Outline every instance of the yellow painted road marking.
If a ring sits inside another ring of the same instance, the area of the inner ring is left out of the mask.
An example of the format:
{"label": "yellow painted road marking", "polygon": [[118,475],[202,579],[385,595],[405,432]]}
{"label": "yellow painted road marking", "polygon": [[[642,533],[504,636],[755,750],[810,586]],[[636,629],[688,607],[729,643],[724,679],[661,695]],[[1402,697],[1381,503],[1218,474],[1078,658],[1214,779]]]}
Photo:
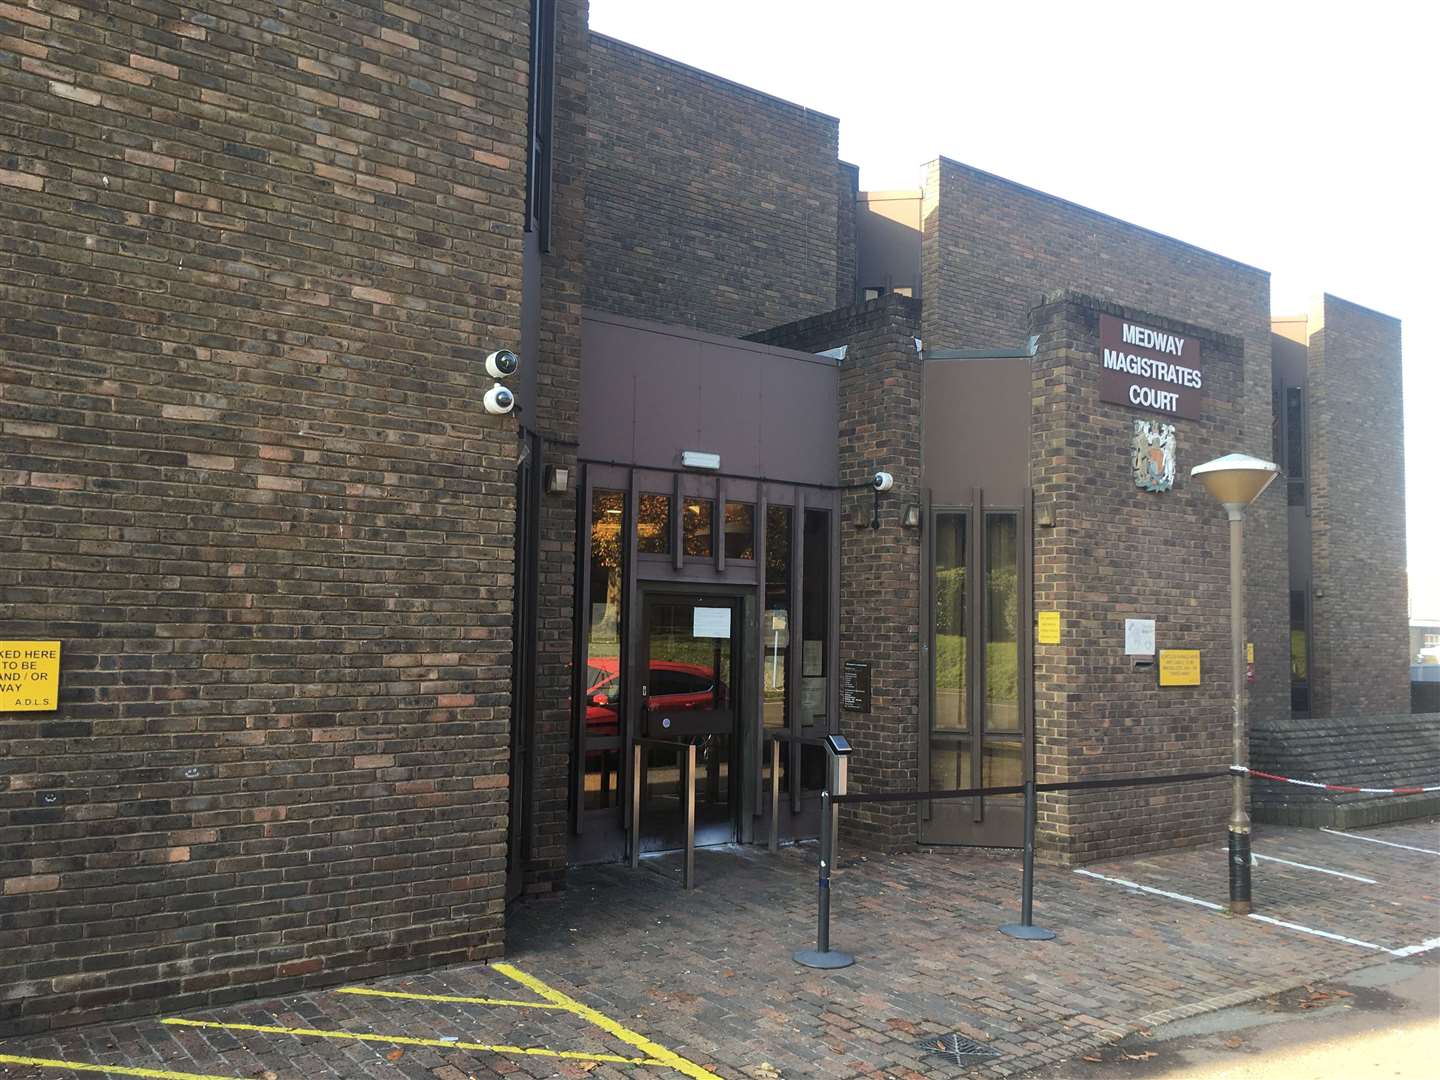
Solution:
{"label": "yellow painted road marking", "polygon": [[462,1003],[509,1007],[522,1007],[555,1010],[562,1010],[563,1006],[547,1002],[428,994],[388,991],[357,987],[337,989],[339,993],[379,997],[441,1002]]}
{"label": "yellow painted road marking", "polygon": [[586,1020],[610,1034],[649,1055],[652,1063],[663,1064],[695,1080],[722,1080],[711,1072],[559,991],[552,988],[542,981],[506,963],[493,963],[493,968],[545,999]]}
{"label": "yellow painted road marking", "polygon": [[672,1062],[658,1058],[629,1058],[612,1054],[554,1050],[546,1048],[483,1044],[455,1040],[431,1039],[360,1032],[337,1031],[192,1020],[180,1018],[167,1018],[161,1023],[181,1026],[290,1035],[298,1037],[309,1037],[378,1042],[399,1045],[421,1046],[497,1053],[638,1065],[670,1066]]}
{"label": "yellow painted road marking", "polygon": [[47,1068],[65,1069],[84,1072],[98,1072],[107,1074],[148,1078],[152,1080],[235,1080],[235,1078],[113,1065],[104,1065],[73,1061],[0,1054],[0,1064],[26,1065]]}

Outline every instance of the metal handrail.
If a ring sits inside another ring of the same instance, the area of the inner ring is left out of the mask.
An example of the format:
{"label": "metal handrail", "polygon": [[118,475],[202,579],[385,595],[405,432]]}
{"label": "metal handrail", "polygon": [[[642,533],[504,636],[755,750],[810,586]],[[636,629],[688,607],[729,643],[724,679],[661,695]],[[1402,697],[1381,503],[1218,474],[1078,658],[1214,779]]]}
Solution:
{"label": "metal handrail", "polygon": [[684,749],[682,775],[680,785],[684,807],[685,839],[682,885],[687,891],[694,886],[695,821],[695,802],[694,781],[696,773],[696,742],[686,739],[669,739],[650,737],[635,737],[634,741],[631,775],[631,813],[630,864],[632,869],[638,868],[640,852],[640,817],[642,777],[647,770],[647,750],[651,745]]}
{"label": "metal handrail", "polygon": [[[797,747],[801,745],[819,746],[826,750],[827,764],[827,787],[830,792],[845,793],[848,785],[848,758],[834,753],[827,739],[823,737],[797,735],[782,728],[765,732],[770,737],[771,797],[768,849],[773,853],[778,851],[778,833],[780,794],[780,742],[788,742]],[[798,813],[799,795],[798,760],[792,760],[791,786],[792,814]],[[830,803],[828,809],[831,819],[832,842],[838,847],[838,839],[834,839],[838,833],[839,810],[837,805]],[[828,805],[822,802],[822,817]]]}

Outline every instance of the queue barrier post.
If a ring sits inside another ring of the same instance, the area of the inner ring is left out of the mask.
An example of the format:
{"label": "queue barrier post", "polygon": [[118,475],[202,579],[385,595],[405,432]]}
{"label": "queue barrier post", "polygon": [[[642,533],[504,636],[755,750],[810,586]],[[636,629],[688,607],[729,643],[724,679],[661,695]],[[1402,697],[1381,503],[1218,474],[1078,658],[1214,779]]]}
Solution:
{"label": "queue barrier post", "polygon": [[1036,788],[1034,780],[1030,777],[1024,783],[1024,844],[1021,917],[1020,923],[1002,924],[999,931],[1011,937],[1024,940],[1050,940],[1056,937],[1055,932],[1032,924],[1034,872],[1034,839],[1036,824]]}
{"label": "queue barrier post", "polygon": [[829,970],[852,966],[855,956],[830,948],[830,879],[833,856],[834,828],[831,793],[827,790],[821,794],[821,827],[818,892],[817,948],[799,950],[793,954],[793,959],[803,966],[816,969]]}

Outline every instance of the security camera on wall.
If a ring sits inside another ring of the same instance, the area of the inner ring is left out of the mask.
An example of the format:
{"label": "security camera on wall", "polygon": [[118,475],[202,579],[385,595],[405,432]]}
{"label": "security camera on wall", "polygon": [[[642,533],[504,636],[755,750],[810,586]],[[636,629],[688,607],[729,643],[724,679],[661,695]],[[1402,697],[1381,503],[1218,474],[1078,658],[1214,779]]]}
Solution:
{"label": "security camera on wall", "polygon": [[891,490],[893,487],[893,476],[887,472],[881,471],[875,473],[872,481],[872,485],[875,491],[880,492]]}
{"label": "security camera on wall", "polygon": [[508,388],[496,382],[484,396],[483,401],[486,412],[493,415],[502,415],[509,414],[515,408],[515,397],[513,392]]}
{"label": "security camera on wall", "polygon": [[485,360],[487,374],[491,377],[497,379],[503,378],[515,373],[519,366],[520,361],[518,355],[512,351],[506,349],[502,349],[490,353]]}

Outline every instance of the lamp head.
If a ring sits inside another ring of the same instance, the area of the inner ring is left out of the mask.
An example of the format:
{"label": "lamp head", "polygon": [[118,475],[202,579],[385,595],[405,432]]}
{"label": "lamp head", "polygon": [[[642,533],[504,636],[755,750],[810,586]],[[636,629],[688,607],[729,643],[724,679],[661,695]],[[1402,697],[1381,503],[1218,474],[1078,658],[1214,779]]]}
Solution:
{"label": "lamp head", "polygon": [[1265,490],[1278,474],[1278,467],[1275,463],[1238,453],[1232,453],[1191,468],[1191,478],[1199,479],[1210,493],[1233,515],[1243,511]]}

